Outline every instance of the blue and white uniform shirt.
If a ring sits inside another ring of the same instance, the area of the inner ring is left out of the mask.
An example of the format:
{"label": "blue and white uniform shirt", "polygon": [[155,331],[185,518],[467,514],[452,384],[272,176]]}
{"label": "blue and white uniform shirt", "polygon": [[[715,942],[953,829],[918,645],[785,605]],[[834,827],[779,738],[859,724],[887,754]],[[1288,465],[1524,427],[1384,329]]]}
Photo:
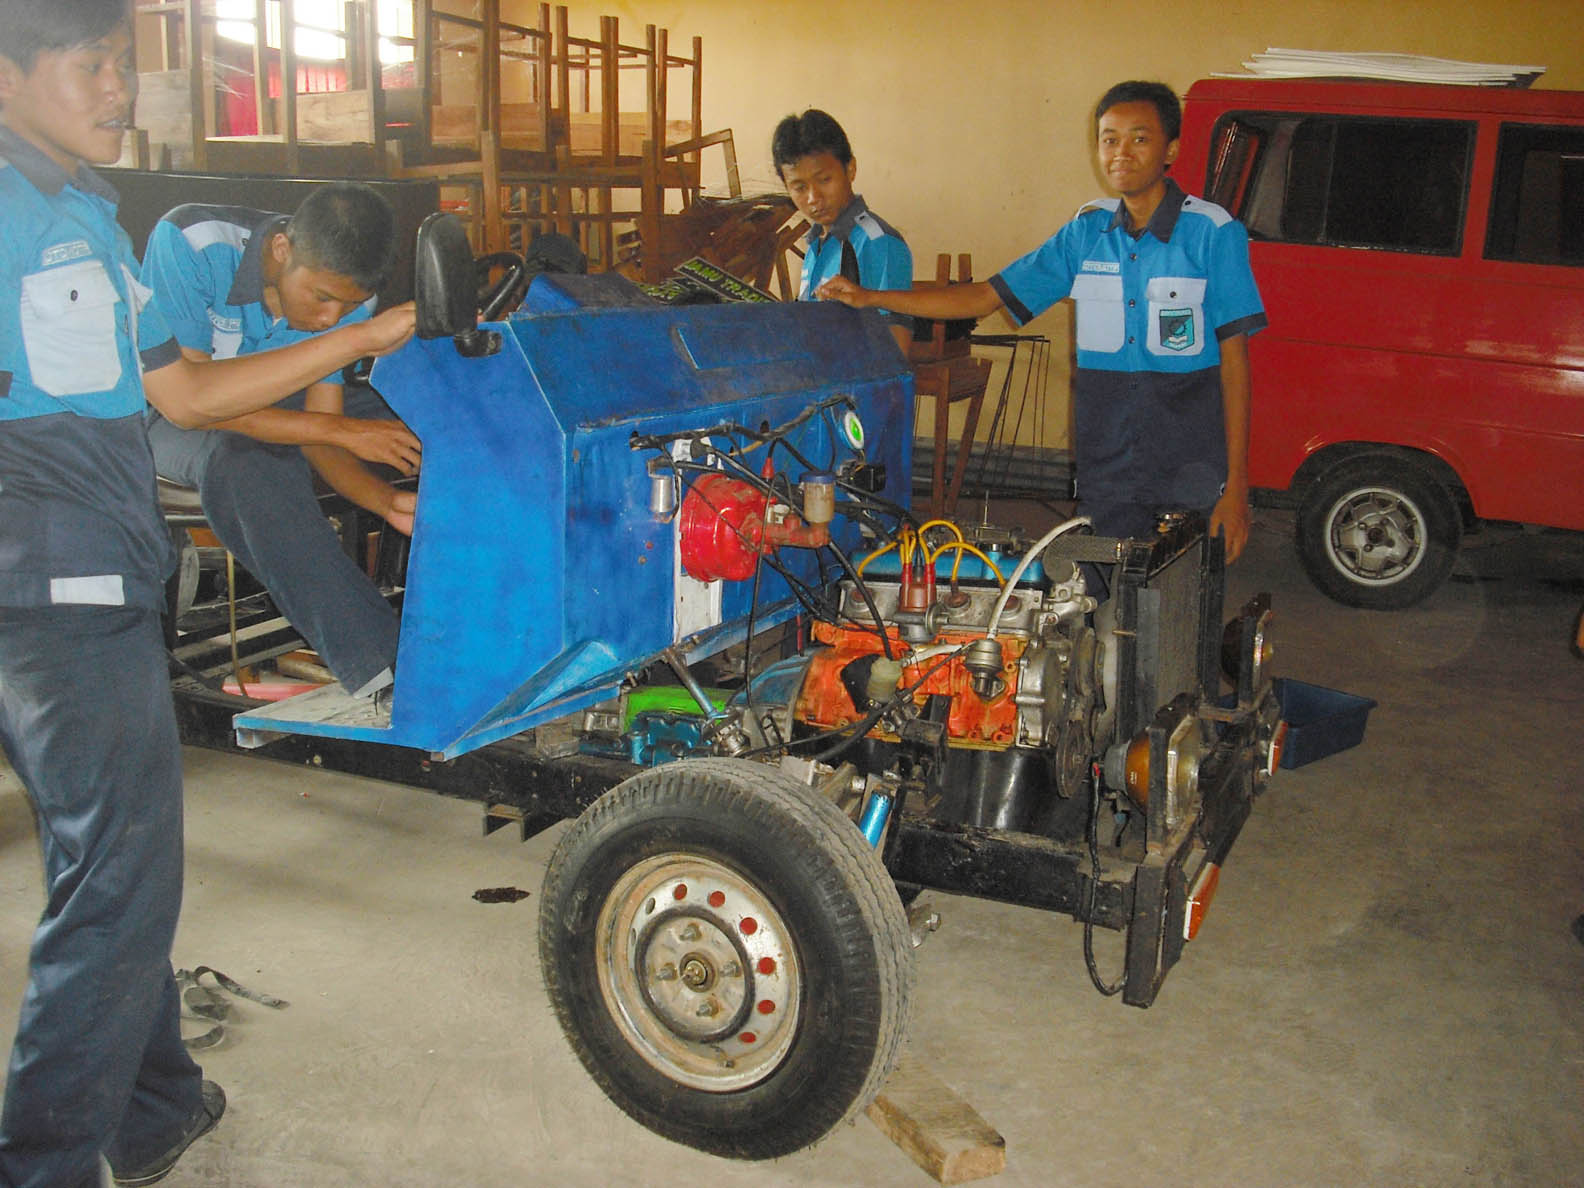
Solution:
{"label": "blue and white uniform shirt", "polygon": [[[850,243],[856,256],[859,271],[858,282],[864,288],[874,290],[907,290],[912,288],[913,268],[911,252],[899,232],[869,210],[862,196],[856,195],[828,230],[816,224],[809,231],[798,300],[814,300],[819,285],[842,273],[842,243]],[[911,317],[880,310],[888,322],[912,328]]]}
{"label": "blue and white uniform shirt", "polygon": [[[181,346],[224,359],[287,346],[316,336],[320,332],[291,329],[284,317],[273,316],[264,302],[263,253],[276,233],[284,232],[290,216],[240,207],[188,204],[171,209],[152,229],[144,255],[142,281],[152,290]],[[370,318],[374,297],[338,322],[342,326]],[[301,392],[280,404],[301,407]],[[326,382],[341,383],[340,371],[324,377]]]}
{"label": "blue and white uniform shirt", "polygon": [[1219,370],[1221,341],[1236,334],[1253,334],[1268,324],[1250,266],[1246,229],[1220,206],[1187,195],[1168,177],[1166,194],[1141,235],[1131,235],[1120,198],[1091,202],[1041,246],[989,280],[1015,321],[1022,325],[1069,295],[1077,306],[1074,441],[1080,496],[1084,499],[1209,509],[1225,482],[1226,460]]}
{"label": "blue and white uniform shirt", "polygon": [[67,604],[163,606],[163,580],[175,561],[170,538],[158,511],[153,466],[144,428],[142,374],[177,361],[180,352],[156,303],[135,278],[136,262],[128,237],[115,221],[116,191],[85,166],[71,175],[32,144],[0,125],[0,208],[6,212],[6,233],[0,237],[0,605],[17,607]]}

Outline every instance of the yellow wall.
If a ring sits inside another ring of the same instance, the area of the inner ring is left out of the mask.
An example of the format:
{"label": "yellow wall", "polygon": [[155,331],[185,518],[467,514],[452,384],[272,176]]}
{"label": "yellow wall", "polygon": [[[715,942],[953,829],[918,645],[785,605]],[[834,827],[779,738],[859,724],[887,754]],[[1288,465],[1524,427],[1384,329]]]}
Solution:
{"label": "yellow wall", "polygon": [[[767,144],[778,118],[813,105],[828,109],[847,129],[859,162],[858,188],[878,212],[901,230],[914,250],[917,274],[932,274],[936,251],[970,251],[981,279],[1043,240],[1089,198],[1102,193],[1089,145],[1089,109],[1106,87],[1123,78],[1156,78],[1181,91],[1213,71],[1236,71],[1246,56],[1273,46],[1321,50],[1392,51],[1489,62],[1545,65],[1542,87],[1584,89],[1584,45],[1579,0],[1462,0],[1304,0],[1300,3],[1193,0],[1064,3],[1034,0],[878,0],[794,4],[781,0],[608,0],[570,5],[574,33],[595,30],[600,12],[618,15],[625,43],[638,43],[645,22],[667,27],[679,48],[703,36],[705,129],[733,128],[746,189],[775,186]],[[1065,441],[1066,312],[1063,305],[1030,325],[1055,339],[1054,413],[1045,444]],[[998,314],[981,326],[989,333],[1011,326]]]}

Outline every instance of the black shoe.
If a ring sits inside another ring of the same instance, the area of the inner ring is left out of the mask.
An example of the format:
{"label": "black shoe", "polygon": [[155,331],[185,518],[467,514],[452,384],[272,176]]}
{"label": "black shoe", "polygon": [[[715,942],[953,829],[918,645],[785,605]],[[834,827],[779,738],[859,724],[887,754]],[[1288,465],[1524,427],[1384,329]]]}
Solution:
{"label": "black shoe", "polygon": [[169,1149],[139,1168],[125,1171],[112,1170],[114,1183],[122,1188],[133,1188],[154,1183],[162,1179],[170,1172],[191,1143],[214,1128],[226,1109],[226,1099],[223,1089],[213,1081],[203,1080],[201,1084],[201,1106],[189,1121],[181,1138]]}

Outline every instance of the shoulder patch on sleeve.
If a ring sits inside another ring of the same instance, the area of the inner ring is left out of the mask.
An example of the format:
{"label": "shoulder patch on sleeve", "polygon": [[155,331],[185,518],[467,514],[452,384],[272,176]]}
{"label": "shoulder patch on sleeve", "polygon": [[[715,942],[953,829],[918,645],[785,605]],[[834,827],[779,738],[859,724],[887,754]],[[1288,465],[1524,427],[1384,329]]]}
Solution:
{"label": "shoulder patch on sleeve", "polygon": [[212,218],[186,224],[181,228],[183,236],[196,252],[217,244],[225,244],[240,251],[244,248],[251,234],[250,229],[227,220]]}
{"label": "shoulder patch on sleeve", "polygon": [[1098,198],[1089,201],[1080,206],[1073,217],[1076,218],[1086,213],[1094,211],[1101,211],[1114,215],[1120,202],[1120,198]]}
{"label": "shoulder patch on sleeve", "polygon": [[1222,207],[1205,199],[1189,196],[1184,199],[1180,212],[1186,215],[1194,215],[1208,219],[1214,226],[1219,227],[1233,220],[1233,216]]}
{"label": "shoulder patch on sleeve", "polygon": [[901,239],[883,220],[867,210],[855,217],[855,224],[863,230],[867,238],[871,240],[876,240],[888,235]]}

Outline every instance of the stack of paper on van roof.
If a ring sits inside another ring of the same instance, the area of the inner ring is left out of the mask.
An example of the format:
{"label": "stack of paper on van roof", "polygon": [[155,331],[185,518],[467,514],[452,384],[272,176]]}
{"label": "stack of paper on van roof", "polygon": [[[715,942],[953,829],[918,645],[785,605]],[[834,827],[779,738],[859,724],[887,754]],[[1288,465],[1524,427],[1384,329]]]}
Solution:
{"label": "stack of paper on van roof", "polygon": [[[1308,78],[1339,77],[1478,86],[1526,87],[1545,70],[1544,66],[1476,63],[1409,54],[1332,52],[1269,48],[1242,63],[1253,76],[1276,78]],[[1215,77],[1250,77],[1246,75],[1225,73]]]}

